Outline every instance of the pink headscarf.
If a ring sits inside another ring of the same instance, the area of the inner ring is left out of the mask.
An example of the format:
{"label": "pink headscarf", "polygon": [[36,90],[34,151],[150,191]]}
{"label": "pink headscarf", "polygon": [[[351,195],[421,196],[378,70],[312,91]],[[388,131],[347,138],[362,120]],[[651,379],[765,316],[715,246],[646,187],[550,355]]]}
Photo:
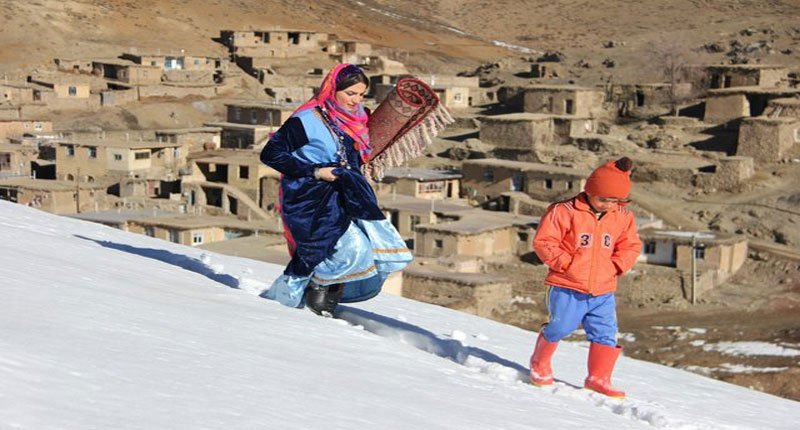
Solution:
{"label": "pink headscarf", "polygon": [[342,63],[334,67],[324,78],[318,93],[307,102],[299,107],[293,114],[313,108],[319,107],[324,109],[335,126],[352,138],[355,143],[355,147],[359,152],[362,162],[368,162],[372,150],[370,144],[367,125],[368,117],[363,107],[360,104],[355,112],[350,112],[336,101],[335,95],[338,78],[341,71],[347,67],[357,67],[350,64]]}

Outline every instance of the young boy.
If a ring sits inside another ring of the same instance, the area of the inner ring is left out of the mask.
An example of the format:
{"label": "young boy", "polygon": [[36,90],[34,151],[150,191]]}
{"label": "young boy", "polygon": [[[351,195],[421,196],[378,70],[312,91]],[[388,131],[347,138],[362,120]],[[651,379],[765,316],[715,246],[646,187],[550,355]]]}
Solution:
{"label": "young boy", "polygon": [[590,343],[587,376],[584,387],[608,396],[622,398],[625,393],[612,387],[610,379],[616,361],[622,349],[616,342],[617,323],[614,294],[618,277],[630,270],[640,253],[641,247],[633,214],[624,207],[631,187],[630,175],[633,163],[628,157],[599,166],[587,179],[584,192],[570,199],[551,205],[541,220],[533,242],[536,254],[550,269],[544,283],[549,287],[547,298],[549,321],[540,331],[530,363],[530,380],[537,385],[549,385],[554,382],[550,361],[559,341],[570,334],[582,323]]}

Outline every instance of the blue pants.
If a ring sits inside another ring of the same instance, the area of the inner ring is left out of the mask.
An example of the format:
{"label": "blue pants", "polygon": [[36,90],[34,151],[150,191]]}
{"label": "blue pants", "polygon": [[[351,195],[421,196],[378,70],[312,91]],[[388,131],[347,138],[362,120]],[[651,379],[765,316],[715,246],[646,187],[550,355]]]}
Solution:
{"label": "blue pants", "polygon": [[617,346],[616,337],[617,325],[615,297],[613,292],[598,296],[589,295],[570,289],[555,286],[551,286],[548,292],[548,310],[550,314],[549,323],[543,328],[542,333],[546,340],[550,342],[556,342],[569,335],[582,324],[590,342],[611,346]]}

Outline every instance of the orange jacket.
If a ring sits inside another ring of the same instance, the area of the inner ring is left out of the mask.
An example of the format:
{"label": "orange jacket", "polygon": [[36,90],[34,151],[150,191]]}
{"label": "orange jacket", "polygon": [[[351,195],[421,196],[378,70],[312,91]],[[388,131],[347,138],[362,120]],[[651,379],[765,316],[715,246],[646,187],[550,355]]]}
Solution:
{"label": "orange jacket", "polygon": [[589,205],[585,194],[581,193],[573,198],[551,205],[541,220],[533,241],[534,250],[542,262],[549,266],[550,270],[545,280],[546,284],[568,288],[596,296],[615,291],[618,277],[632,268],[641,251],[642,244],[638,236],[634,215],[621,204],[604,214],[599,221]]}

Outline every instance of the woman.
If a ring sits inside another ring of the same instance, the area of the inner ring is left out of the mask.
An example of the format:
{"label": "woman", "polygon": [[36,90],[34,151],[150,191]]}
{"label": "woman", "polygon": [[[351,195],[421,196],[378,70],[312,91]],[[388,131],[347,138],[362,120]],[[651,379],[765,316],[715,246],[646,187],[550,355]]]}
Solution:
{"label": "woman", "polygon": [[264,295],[289,306],[298,307],[305,305],[319,315],[331,316],[337,304],[367,300],[377,295],[389,273],[401,270],[411,261],[412,256],[396,229],[387,221],[378,206],[374,192],[361,172],[362,167],[369,159],[371,150],[367,125],[367,114],[361,103],[368,87],[368,79],[359,67],[341,63],[332,69],[325,78],[317,95],[296,110],[267,143],[261,154],[261,161],[282,173],[279,203],[290,253],[293,257],[282,274]]}

